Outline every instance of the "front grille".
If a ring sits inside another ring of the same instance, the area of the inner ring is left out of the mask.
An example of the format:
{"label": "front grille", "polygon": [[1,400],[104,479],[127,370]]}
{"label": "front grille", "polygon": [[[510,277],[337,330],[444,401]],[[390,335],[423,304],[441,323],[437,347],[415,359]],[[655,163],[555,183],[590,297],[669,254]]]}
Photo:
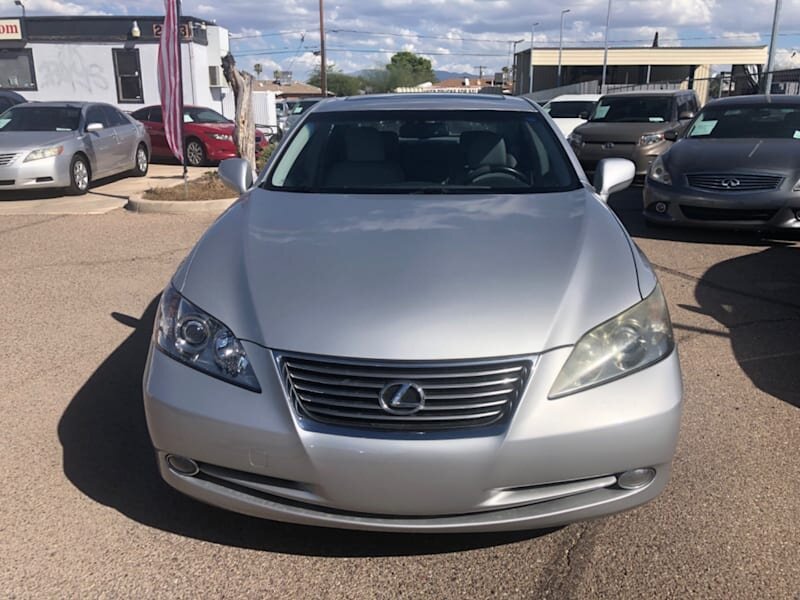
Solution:
{"label": "front grille", "polygon": [[16,155],[15,153],[10,153],[12,154],[0,154],[0,166],[6,166],[10,164],[14,159]]}
{"label": "front grille", "polygon": [[713,191],[736,192],[768,191],[777,189],[783,181],[783,176],[756,174],[725,174],[693,173],[686,175],[689,186],[694,188]]}
{"label": "front grille", "polygon": [[696,220],[711,221],[743,221],[766,222],[772,219],[778,211],[767,209],[733,209],[713,208],[692,206],[680,205],[680,209],[687,218]]}
{"label": "front grille", "polygon": [[[423,431],[483,427],[501,422],[510,416],[524,389],[534,363],[533,358],[521,358],[475,361],[417,362],[363,361],[280,353],[276,358],[288,393],[299,414],[320,422],[350,427],[389,430]],[[379,395],[384,386],[399,382],[412,382],[423,390],[425,398],[423,408],[414,414],[405,415],[390,414],[381,407]]]}

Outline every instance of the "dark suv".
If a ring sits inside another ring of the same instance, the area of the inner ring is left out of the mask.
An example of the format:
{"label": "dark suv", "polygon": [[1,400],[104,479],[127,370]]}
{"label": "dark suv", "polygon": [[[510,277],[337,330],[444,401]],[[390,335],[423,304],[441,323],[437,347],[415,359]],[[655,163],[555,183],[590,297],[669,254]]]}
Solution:
{"label": "dark suv", "polygon": [[676,90],[669,91],[629,92],[605,95],[601,98],[588,122],[577,127],[570,136],[569,140],[584,169],[589,172],[594,171],[598,162],[605,158],[615,157],[629,159],[635,163],[637,176],[644,176],[653,160],[667,150],[687,126],[700,107],[694,90]]}

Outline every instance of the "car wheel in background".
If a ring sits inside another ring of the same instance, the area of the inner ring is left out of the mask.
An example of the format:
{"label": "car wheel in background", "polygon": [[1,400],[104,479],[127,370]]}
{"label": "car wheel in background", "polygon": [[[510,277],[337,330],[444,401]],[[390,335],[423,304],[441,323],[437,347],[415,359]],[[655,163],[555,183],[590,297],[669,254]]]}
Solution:
{"label": "car wheel in background", "polygon": [[143,177],[147,174],[149,166],[149,158],[146,146],[144,144],[140,144],[136,150],[134,167],[132,171],[133,175],[139,177]]}
{"label": "car wheel in background", "polygon": [[69,192],[73,195],[83,195],[88,191],[91,178],[89,165],[87,159],[82,155],[75,155],[70,164],[70,181]]}
{"label": "car wheel in background", "polygon": [[186,154],[187,162],[190,166],[194,166],[196,167],[205,165],[206,159],[206,155],[205,150],[201,142],[196,139],[190,139],[186,145]]}

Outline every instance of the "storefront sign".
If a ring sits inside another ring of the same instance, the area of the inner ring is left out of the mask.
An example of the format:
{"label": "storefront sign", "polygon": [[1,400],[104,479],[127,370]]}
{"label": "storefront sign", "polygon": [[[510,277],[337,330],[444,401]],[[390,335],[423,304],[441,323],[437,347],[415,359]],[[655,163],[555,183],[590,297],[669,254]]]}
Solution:
{"label": "storefront sign", "polygon": [[[188,24],[181,24],[180,26],[181,38],[187,40],[192,38],[192,27]],[[153,26],[153,34],[155,38],[160,38],[162,33],[163,27],[163,23],[154,23]]]}
{"label": "storefront sign", "polygon": [[22,40],[22,30],[20,20],[16,19],[0,19],[0,40]]}

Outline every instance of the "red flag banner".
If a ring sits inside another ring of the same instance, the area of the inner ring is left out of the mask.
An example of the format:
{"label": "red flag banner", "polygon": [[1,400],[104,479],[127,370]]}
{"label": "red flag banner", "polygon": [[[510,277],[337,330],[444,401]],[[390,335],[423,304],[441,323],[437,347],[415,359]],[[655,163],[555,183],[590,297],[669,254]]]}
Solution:
{"label": "red flag banner", "polygon": [[183,133],[182,80],[180,57],[180,38],[178,32],[178,0],[164,0],[165,10],[165,19],[162,33],[159,44],[158,61],[158,77],[164,128],[167,142],[175,157],[183,163]]}

